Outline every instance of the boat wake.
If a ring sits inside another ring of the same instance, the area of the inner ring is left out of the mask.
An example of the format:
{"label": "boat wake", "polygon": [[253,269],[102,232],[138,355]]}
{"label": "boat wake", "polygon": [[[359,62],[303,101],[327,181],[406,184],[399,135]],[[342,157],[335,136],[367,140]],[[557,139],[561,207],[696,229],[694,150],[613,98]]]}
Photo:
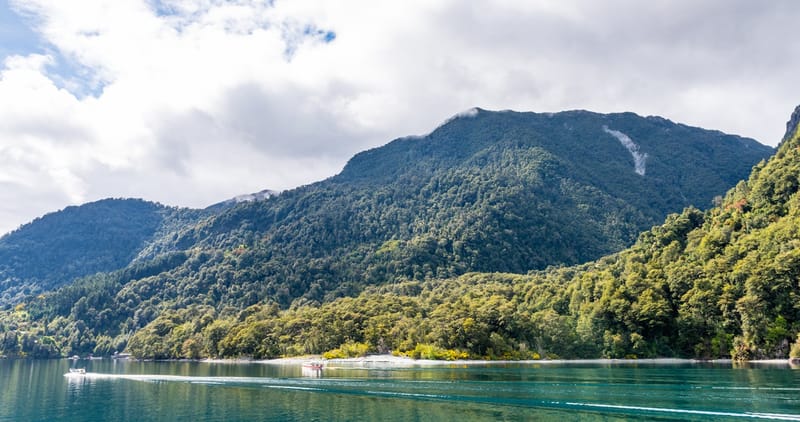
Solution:
{"label": "boat wake", "polygon": [[243,377],[196,376],[164,375],[111,374],[97,373],[88,372],[82,373],[69,372],[64,374],[65,377],[92,380],[126,380],[144,382],[183,382],[195,384],[222,385],[239,385],[248,384],[281,387],[279,384],[294,381],[290,379]]}
{"label": "boat wake", "polygon": [[[85,380],[91,383],[102,380],[123,380],[154,383],[186,383],[198,385],[240,387],[247,386],[288,391],[301,391],[344,395],[458,403],[479,403],[512,406],[518,408],[546,409],[559,411],[599,413],[611,416],[638,419],[669,418],[692,419],[750,419],[792,421],[800,421],[800,414],[773,413],[724,410],[711,410],[613,404],[573,401],[549,400],[535,391],[529,391],[525,394],[495,389],[488,393],[468,382],[462,383],[454,390],[440,395],[441,381],[420,381],[406,382],[332,378],[327,379],[203,376],[116,374],[70,372],[63,375],[71,380]],[[779,390],[793,390],[793,388],[779,388]]]}
{"label": "boat wake", "polygon": [[791,421],[800,421],[800,415],[769,413],[745,412],[740,413],[730,412],[699,410],[667,408],[619,405],[591,403],[565,402],[567,406],[582,408],[589,408],[601,410],[605,409],[614,410],[633,411],[637,413],[659,414],[698,415],[707,416],[717,418],[744,418]]}

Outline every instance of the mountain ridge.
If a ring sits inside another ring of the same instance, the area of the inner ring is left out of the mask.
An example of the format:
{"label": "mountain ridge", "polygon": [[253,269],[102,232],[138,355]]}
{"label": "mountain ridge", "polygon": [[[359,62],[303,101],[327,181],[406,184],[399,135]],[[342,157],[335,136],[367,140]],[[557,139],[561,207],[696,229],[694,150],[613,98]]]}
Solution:
{"label": "mountain ridge", "polygon": [[[278,202],[240,204],[234,211],[234,199],[206,209],[219,215],[194,227],[188,226],[156,239],[141,258],[154,258],[158,253],[183,250],[198,246],[234,248],[243,243],[253,246],[254,238],[227,235],[233,231],[260,233],[284,243],[296,233],[306,231],[309,217],[318,221],[306,244],[315,244],[319,252],[351,245],[345,240],[362,236],[359,232],[372,232],[380,237],[380,243],[396,239],[412,251],[409,260],[427,259],[456,261],[440,276],[470,270],[523,272],[556,264],[573,264],[597,258],[632,243],[636,235],[671,212],[692,204],[703,208],[711,204],[711,199],[736,182],[749,166],[773,151],[751,140],[678,124],[663,118],[642,117],[632,113],[599,114],[579,109],[557,113],[495,112],[475,108],[452,117],[425,136],[401,138],[379,147],[355,155],[337,176],[283,193]],[[502,228],[510,224],[502,214],[521,217],[533,224],[520,235],[561,250],[557,255],[524,250],[515,261],[529,260],[528,266],[508,265],[481,252],[483,243],[520,244],[512,238],[487,238],[468,226],[479,223]],[[382,224],[356,219],[351,222],[336,221],[330,214],[375,213],[388,200],[404,203]],[[628,149],[604,128],[632,137],[649,160],[649,175],[639,175]],[[715,163],[742,154],[742,150],[758,150],[747,163],[736,172]],[[423,243],[453,236],[461,232],[466,243],[421,247]],[[471,221],[459,222],[455,210],[474,210],[474,201],[484,201],[489,208],[474,211]],[[373,267],[374,279],[386,271],[366,250],[361,253],[363,265]],[[676,132],[675,139],[705,137],[681,149],[666,141]],[[337,203],[337,196],[357,195],[367,209],[348,201]],[[407,224],[417,220],[440,221],[430,228],[414,228]],[[506,168],[493,166],[493,176],[481,176],[487,165],[501,161]],[[539,203],[540,209],[532,214],[523,208],[529,203]],[[453,186],[452,194],[439,192],[441,186]],[[403,277],[417,278],[417,270],[404,272]],[[337,234],[320,239],[320,235],[334,228]],[[306,247],[293,253],[317,255]],[[587,222],[573,230],[571,220]],[[561,209],[576,210],[566,218]],[[510,195],[511,202],[494,196]],[[463,253],[474,258],[456,258]]]}
{"label": "mountain ridge", "polygon": [[[36,298],[29,296],[15,306],[24,306],[33,321],[53,321],[52,332],[59,333],[58,350],[68,352],[121,350],[132,334],[175,309],[212,314],[269,302],[282,309],[329,303],[342,297],[354,297],[369,287],[447,279],[474,271],[527,273],[553,266],[577,264],[615,252],[633,243],[641,232],[695,201],[711,206],[711,199],[738,181],[773,150],[751,140],[629,113],[605,115],[583,111],[543,114],[477,110],[448,121],[424,137],[400,139],[354,156],[337,176],[291,190],[265,201],[246,202],[162,231],[128,267],[85,277]],[[633,155],[619,138],[603,130],[604,125],[629,137],[648,158],[646,175],[637,174]]]}

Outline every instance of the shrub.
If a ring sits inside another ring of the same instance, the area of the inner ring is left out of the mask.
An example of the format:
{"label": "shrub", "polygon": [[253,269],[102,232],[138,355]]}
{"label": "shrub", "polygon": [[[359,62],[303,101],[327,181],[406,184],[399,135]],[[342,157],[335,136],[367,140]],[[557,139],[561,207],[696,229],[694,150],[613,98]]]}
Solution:
{"label": "shrub", "polygon": [[342,344],[339,348],[322,353],[325,359],[336,359],[360,357],[366,356],[370,350],[370,346],[368,344],[356,342],[350,342]]}
{"label": "shrub", "polygon": [[467,352],[450,349],[445,349],[434,345],[426,344],[417,344],[413,351],[406,352],[406,355],[414,359],[445,360],[450,360],[467,359],[469,356]]}
{"label": "shrub", "polygon": [[796,341],[792,346],[790,352],[790,358],[795,359],[800,359],[800,333],[798,333],[798,336]]}

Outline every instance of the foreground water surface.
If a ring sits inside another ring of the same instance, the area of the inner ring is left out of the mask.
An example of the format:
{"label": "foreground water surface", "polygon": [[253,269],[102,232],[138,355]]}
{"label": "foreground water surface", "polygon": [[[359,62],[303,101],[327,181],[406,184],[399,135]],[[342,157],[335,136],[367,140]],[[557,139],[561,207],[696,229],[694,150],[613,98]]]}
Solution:
{"label": "foreground water surface", "polygon": [[[736,367],[730,363],[666,362],[583,362],[418,366],[400,367],[377,363],[352,363],[330,364],[321,371],[308,371],[297,365],[185,362],[69,361],[65,360],[43,361],[0,360],[0,421],[317,421],[340,420],[410,421],[555,420],[800,420],[800,370],[785,364],[750,364]],[[84,376],[64,376],[70,367],[87,368]]]}

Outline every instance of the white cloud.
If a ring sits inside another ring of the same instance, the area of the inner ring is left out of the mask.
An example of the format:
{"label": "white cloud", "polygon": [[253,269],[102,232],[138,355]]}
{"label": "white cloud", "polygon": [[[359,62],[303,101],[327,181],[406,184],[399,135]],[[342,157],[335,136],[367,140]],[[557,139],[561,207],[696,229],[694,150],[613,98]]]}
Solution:
{"label": "white cloud", "polygon": [[[80,104],[69,92],[58,88],[42,74],[42,69],[51,61],[49,57],[40,55],[31,55],[26,57],[12,56],[4,61],[5,68],[0,74],[0,121],[0,181],[9,184],[7,190],[14,191],[18,190],[37,191],[33,195],[54,188],[71,202],[82,201],[86,185],[75,173],[87,164],[84,158],[85,151],[91,147],[84,142],[90,140],[89,131],[80,117]],[[4,204],[15,203],[14,207],[21,208],[25,205],[12,198],[28,196],[15,191],[13,196],[3,192],[9,199]]]}
{"label": "white cloud", "polygon": [[478,3],[412,0],[406,2],[294,0],[261,1],[179,0],[33,0],[12,2],[42,37],[43,50],[6,58],[0,73],[0,232],[65,205],[112,196],[134,196],[183,206],[203,206],[245,192],[288,188],[331,176],[354,153],[404,135],[427,133],[447,117],[472,107],[544,111],[583,108],[601,112],[634,111],[748,136],[774,145],[783,134],[783,123],[800,96],[794,77],[800,61],[800,45],[793,42],[792,25],[800,15],[800,3],[788,0],[754,4],[748,1],[650,1],[494,1]]}

